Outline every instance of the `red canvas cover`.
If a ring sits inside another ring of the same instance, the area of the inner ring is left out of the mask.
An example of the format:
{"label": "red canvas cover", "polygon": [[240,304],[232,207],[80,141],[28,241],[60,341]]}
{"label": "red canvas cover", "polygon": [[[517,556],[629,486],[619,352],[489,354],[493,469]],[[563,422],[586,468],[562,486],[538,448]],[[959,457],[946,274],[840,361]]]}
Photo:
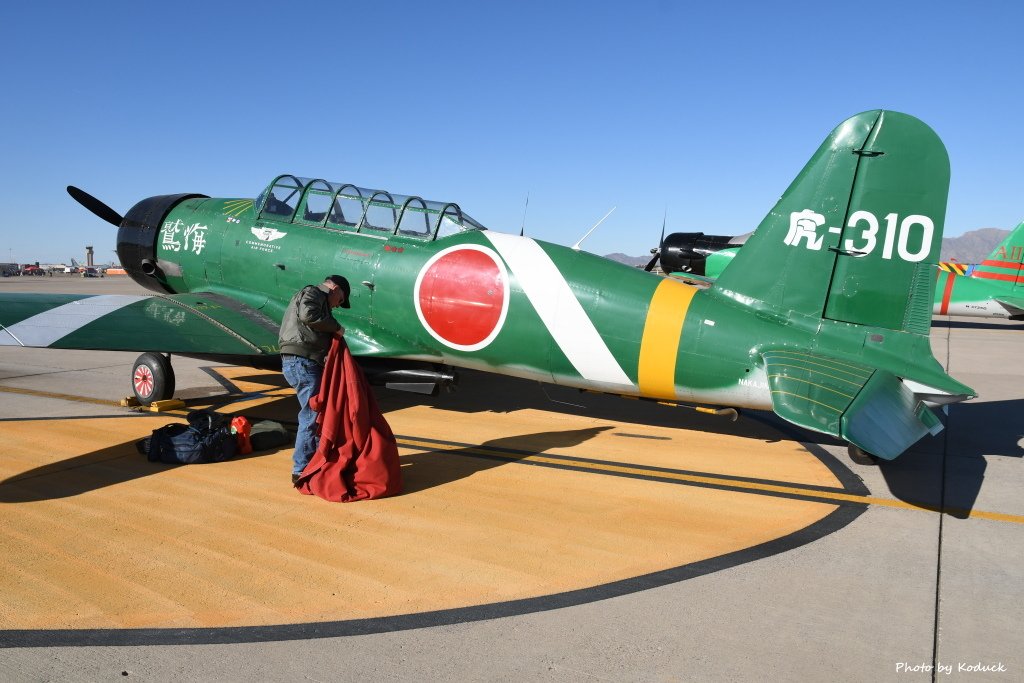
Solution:
{"label": "red canvas cover", "polygon": [[311,399],[310,406],[318,412],[317,423],[320,429],[319,447],[295,486],[301,493],[320,497],[332,502],[348,502],[395,495],[401,491],[402,483],[396,439],[378,406],[374,395],[361,369],[354,360],[344,340],[336,337],[325,361],[324,372],[319,394]]}

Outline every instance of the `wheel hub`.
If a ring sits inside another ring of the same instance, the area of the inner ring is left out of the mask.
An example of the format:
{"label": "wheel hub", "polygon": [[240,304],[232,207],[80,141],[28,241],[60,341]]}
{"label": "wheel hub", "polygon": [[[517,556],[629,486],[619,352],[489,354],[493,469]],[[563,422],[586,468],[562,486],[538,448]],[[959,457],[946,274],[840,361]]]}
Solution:
{"label": "wheel hub", "polygon": [[140,397],[145,398],[149,397],[152,393],[154,388],[154,380],[152,371],[148,366],[142,365],[136,368],[133,377],[133,383],[135,391]]}

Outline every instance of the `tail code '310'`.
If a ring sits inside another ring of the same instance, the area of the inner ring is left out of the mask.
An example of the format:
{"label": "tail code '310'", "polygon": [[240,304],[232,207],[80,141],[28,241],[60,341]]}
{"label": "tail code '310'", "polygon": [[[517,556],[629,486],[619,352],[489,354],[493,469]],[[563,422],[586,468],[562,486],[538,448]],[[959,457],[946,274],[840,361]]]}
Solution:
{"label": "tail code '310'", "polygon": [[[885,230],[881,258],[892,259],[894,247],[900,259],[909,262],[920,262],[930,255],[934,233],[934,221],[929,217],[915,214],[904,217],[901,222],[896,212],[885,215]],[[823,215],[808,209],[790,214],[790,228],[783,242],[790,246],[796,246],[803,241],[807,249],[818,250],[822,248],[825,235],[817,232],[827,222]],[[868,211],[859,210],[852,213],[846,227],[855,229],[863,225],[859,238],[845,240],[844,250],[855,256],[862,257],[872,253],[878,245],[879,221],[876,215]],[[920,226],[920,245],[917,251],[911,251],[909,246],[914,226]],[[828,227],[826,231],[838,235],[842,230],[837,227]]]}

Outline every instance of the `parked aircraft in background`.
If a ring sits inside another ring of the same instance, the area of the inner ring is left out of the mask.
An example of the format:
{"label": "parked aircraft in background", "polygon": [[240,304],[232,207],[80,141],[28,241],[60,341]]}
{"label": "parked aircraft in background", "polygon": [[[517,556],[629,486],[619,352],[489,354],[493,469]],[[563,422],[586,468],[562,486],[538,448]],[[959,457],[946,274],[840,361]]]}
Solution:
{"label": "parked aircraft in background", "polygon": [[288,175],[279,176],[256,198],[214,199],[194,194],[161,195],[140,201],[124,217],[83,191],[69,187],[71,195],[101,218],[118,226],[118,255],[131,277],[156,293],[152,296],[113,296],[0,294],[0,345],[142,351],[131,376],[135,393],[143,403],[171,396],[175,385],[168,353],[266,367],[279,363],[277,333],[283,311],[294,291],[336,272],[352,282],[351,308],[341,312],[347,343],[372,376],[390,386],[428,393],[453,380],[451,365],[650,400],[770,409],[792,423],[848,440],[854,459],[894,458],[923,436],[943,428],[931,406],[972,398],[976,392],[947,375],[932,355],[929,336],[935,270],[944,221],[950,169],[945,147],[932,130],[908,114],[871,110],[844,121],[827,138],[713,286],[700,289],[574,249],[484,228],[456,205]]}
{"label": "parked aircraft in background", "polygon": [[713,280],[718,277],[752,233],[735,236],[726,236],[706,235],[702,233],[671,233],[667,237],[663,235],[657,248],[651,250],[654,255],[645,268],[649,273],[657,265],[662,274],[690,276],[698,280]]}
{"label": "parked aircraft in background", "polygon": [[[939,263],[936,272],[938,283],[933,304],[934,314],[1024,320],[1024,222],[1021,222],[992,252],[981,264]],[[664,274],[707,283],[714,282],[732,261],[750,234],[735,236],[711,236],[700,233],[674,233],[663,239],[646,269],[651,271],[656,264]]]}
{"label": "parked aircraft in background", "polygon": [[933,312],[937,314],[981,317],[1008,318],[1012,320],[1024,320],[1024,222],[1022,222],[999,244],[981,264],[969,266],[962,275],[940,268]]}

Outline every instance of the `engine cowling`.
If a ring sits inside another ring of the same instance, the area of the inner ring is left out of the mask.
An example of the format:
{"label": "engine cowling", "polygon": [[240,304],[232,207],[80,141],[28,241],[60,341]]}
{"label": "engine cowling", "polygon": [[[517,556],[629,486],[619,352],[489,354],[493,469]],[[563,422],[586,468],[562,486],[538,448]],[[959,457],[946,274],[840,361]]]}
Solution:
{"label": "engine cowling", "polygon": [[663,271],[667,273],[677,272],[692,273],[696,275],[705,275],[705,265],[707,256],[724,248],[737,245],[743,242],[735,242],[739,238],[732,236],[707,235],[699,233],[673,233],[665,237],[661,247],[660,264]]}
{"label": "engine cowling", "polygon": [[124,217],[119,227],[118,233],[117,252],[122,266],[130,277],[141,286],[159,293],[173,293],[159,269],[156,253],[156,243],[159,232],[165,218],[175,206],[188,199],[208,197],[200,194],[176,194],[150,197],[135,204]]}

